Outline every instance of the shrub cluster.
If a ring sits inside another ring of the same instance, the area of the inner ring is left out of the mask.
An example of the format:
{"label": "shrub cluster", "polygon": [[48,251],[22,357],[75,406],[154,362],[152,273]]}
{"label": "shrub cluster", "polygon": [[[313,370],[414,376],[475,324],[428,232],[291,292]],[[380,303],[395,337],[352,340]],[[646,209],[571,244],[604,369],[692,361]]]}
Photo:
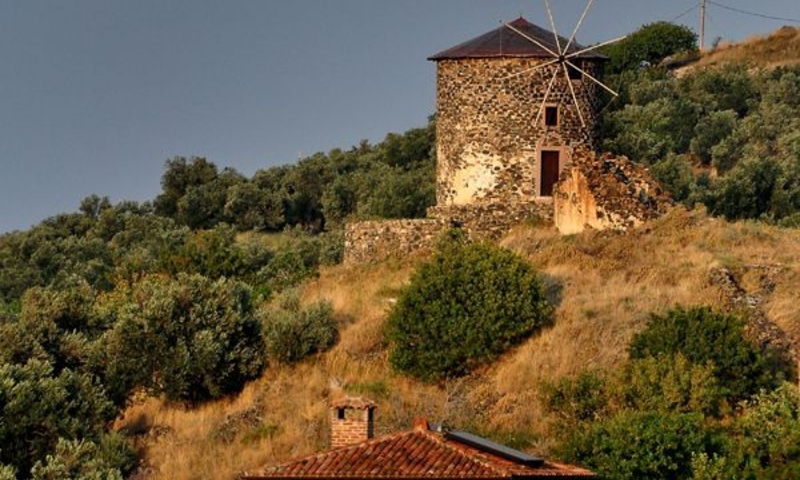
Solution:
{"label": "shrub cluster", "polygon": [[629,349],[631,359],[642,359],[650,357],[667,358],[679,353],[694,365],[709,365],[724,391],[726,398],[734,403],[746,399],[764,389],[774,389],[792,374],[787,362],[782,362],[785,368],[775,369],[774,360],[780,355],[772,350],[762,351],[744,337],[744,322],[735,316],[715,312],[707,307],[686,309],[677,307],[662,315],[652,315],[645,330],[636,335],[631,342]]}
{"label": "shrub cluster", "polygon": [[617,371],[605,373],[587,371],[573,378],[566,378],[544,388],[543,403],[560,421],[560,452],[566,459],[584,464],[608,479],[666,478],[670,479],[729,480],[744,478],[794,478],[800,464],[800,449],[796,448],[800,433],[800,396],[796,386],[780,382],[793,378],[794,372],[787,362],[775,362],[776,353],[758,349],[744,337],[742,320],[701,307],[687,309],[676,307],[660,315],[651,315],[646,328],[634,337],[629,347],[630,361]]}
{"label": "shrub cluster", "polygon": [[745,65],[730,65],[693,71],[679,77],[662,68],[632,69],[606,79],[611,85],[619,85],[621,100],[610,105],[603,117],[603,148],[650,165],[655,176],[676,199],[691,207],[699,203],[705,204],[711,213],[731,219],[749,218],[766,220],[788,226],[796,225],[800,204],[800,141],[798,133],[800,105],[795,99],[800,97],[800,67],[755,70]]}
{"label": "shrub cluster", "polygon": [[396,369],[427,381],[456,377],[467,374],[477,366],[493,359],[551,322],[553,308],[545,296],[545,288],[531,264],[509,251],[486,243],[467,243],[459,239],[446,240],[435,255],[415,272],[408,287],[403,290],[388,317],[387,338],[391,345],[390,363]]}
{"label": "shrub cluster", "polygon": [[288,294],[279,309],[268,312],[263,321],[263,325],[267,356],[271,360],[283,363],[294,363],[316,353],[322,352],[334,345],[338,338],[338,329],[333,317],[333,308],[329,301],[320,301],[302,308],[296,295]]}

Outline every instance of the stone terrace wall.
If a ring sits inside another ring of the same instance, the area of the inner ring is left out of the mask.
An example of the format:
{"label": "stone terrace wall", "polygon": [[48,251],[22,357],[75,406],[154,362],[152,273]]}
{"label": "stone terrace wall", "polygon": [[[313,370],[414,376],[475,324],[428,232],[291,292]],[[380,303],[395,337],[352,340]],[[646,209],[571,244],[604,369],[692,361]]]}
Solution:
{"label": "stone terrace wall", "polygon": [[437,237],[448,228],[454,227],[465,228],[470,238],[478,240],[495,240],[501,237],[514,226],[528,221],[548,221],[552,219],[552,205],[546,201],[541,203],[525,202],[503,204],[499,203],[474,205],[439,207],[428,208],[429,219],[366,221],[350,223],[346,225],[344,260],[344,264],[353,264],[378,261],[393,257],[400,257],[416,252],[430,251]]}
{"label": "stone terrace wall", "polygon": [[448,224],[442,220],[434,219],[402,219],[400,220],[387,220],[355,222],[346,224],[344,256],[343,260],[344,264],[353,264],[377,261],[392,257],[401,257],[417,251],[424,251],[431,248],[436,237],[447,228]]}
{"label": "stone terrace wall", "polygon": [[[492,58],[481,59],[441,60],[437,65],[437,205],[458,205],[478,203],[534,201],[537,197],[538,153],[541,148],[563,148],[567,154],[572,148],[595,148],[597,138],[595,129],[598,93],[597,85],[588,79],[569,81],[560,72],[548,98],[547,105],[559,105],[558,127],[545,127],[543,115],[536,121],[554,69],[561,68],[555,65],[521,75],[517,74],[530,70],[544,60],[533,58]],[[567,82],[573,85],[587,127],[582,126]],[[588,62],[582,65],[594,74],[598,74],[597,65]],[[569,160],[565,154],[562,161]]]}

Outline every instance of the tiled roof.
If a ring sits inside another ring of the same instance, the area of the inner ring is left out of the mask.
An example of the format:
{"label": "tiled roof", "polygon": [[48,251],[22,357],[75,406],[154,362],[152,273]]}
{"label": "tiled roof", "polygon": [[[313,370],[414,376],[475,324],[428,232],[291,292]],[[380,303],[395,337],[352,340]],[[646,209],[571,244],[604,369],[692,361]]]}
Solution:
{"label": "tiled roof", "polygon": [[[553,58],[553,54],[518,33],[515,29],[534,39],[549,49],[553,52],[559,52],[552,32],[535,25],[521,17],[509,24],[513,29],[506,25],[431,56],[427,59],[436,61],[448,59],[475,58],[510,57]],[[594,51],[590,51],[575,57],[582,59],[607,60],[607,57]],[[573,42],[567,54],[577,52],[586,48],[585,47]],[[569,39],[559,36],[561,48],[566,47]]]}
{"label": "tiled roof", "polygon": [[413,430],[394,434],[275,465],[244,473],[241,478],[250,480],[263,479],[315,479],[326,478],[367,480],[372,479],[451,479],[455,478],[488,480],[501,479],[535,479],[556,477],[560,479],[580,479],[593,478],[594,474],[587,470],[545,461],[529,466],[468,445],[438,432],[429,430],[423,426],[416,426]]}

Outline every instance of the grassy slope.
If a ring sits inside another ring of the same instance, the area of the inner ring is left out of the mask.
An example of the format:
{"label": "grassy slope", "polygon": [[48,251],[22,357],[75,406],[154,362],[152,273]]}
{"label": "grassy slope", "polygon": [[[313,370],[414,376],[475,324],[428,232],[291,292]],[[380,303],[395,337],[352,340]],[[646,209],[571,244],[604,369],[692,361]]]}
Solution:
{"label": "grassy slope", "polygon": [[[800,231],[778,229],[753,223],[729,223],[694,212],[674,211],[665,217],[626,234],[591,232],[562,238],[550,228],[520,227],[501,242],[522,254],[541,269],[559,298],[555,326],[529,341],[473,377],[441,386],[423,385],[390,373],[380,333],[386,310],[420,258],[363,266],[329,268],[303,291],[306,299],[326,298],[332,301],[342,326],[342,340],[332,351],[295,367],[271,367],[262,379],[250,385],[239,397],[186,412],[153,399],[130,409],[118,424],[150,433],[142,438],[153,475],[144,478],[170,479],[233,478],[237,471],[288,457],[313,452],[326,446],[328,431],[326,400],[340,391],[369,396],[380,403],[377,418],[379,433],[407,428],[414,416],[423,415],[477,431],[545,455],[550,445],[549,421],[537,404],[539,385],[586,368],[610,368],[625,360],[627,340],[644,324],[648,312],[662,310],[677,303],[722,305],[720,290],[709,283],[708,270],[718,266],[730,267],[750,290],[759,289],[761,270],[748,268],[752,264],[779,266],[772,279],[776,288],[764,293],[767,317],[789,333],[796,343],[800,338],[800,311],[793,307],[800,278]],[[227,425],[234,438],[225,440],[217,433]]]}
{"label": "grassy slope", "polygon": [[756,67],[774,67],[800,64],[800,28],[796,27],[785,26],[766,36],[754,37],[739,43],[731,44],[722,44],[717,48],[704,53],[702,57],[696,62],[686,68],[702,67],[732,62],[746,62]]}

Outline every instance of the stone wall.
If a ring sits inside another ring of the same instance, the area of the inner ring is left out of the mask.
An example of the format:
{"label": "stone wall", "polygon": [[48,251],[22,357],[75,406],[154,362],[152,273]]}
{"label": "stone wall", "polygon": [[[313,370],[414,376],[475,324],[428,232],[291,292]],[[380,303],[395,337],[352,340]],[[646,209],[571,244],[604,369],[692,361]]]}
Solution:
{"label": "stone wall", "polygon": [[352,264],[377,261],[392,257],[401,257],[416,252],[429,250],[432,246],[436,237],[447,228],[448,224],[444,221],[433,219],[400,220],[385,220],[354,222],[347,223],[345,233],[345,245],[343,263]]}
{"label": "stone wall", "polygon": [[456,226],[465,229],[471,238],[478,240],[497,240],[507,233],[514,226],[528,222],[552,221],[552,204],[550,199],[541,199],[534,202],[485,203],[470,205],[455,205],[430,207],[427,212],[430,217],[444,220],[447,225]]}
{"label": "stone wall", "polygon": [[[597,136],[595,127],[599,94],[597,84],[587,79],[569,81],[560,71],[548,98],[547,105],[559,106],[558,125],[550,128],[544,125],[544,115],[538,115],[554,70],[561,67],[552,65],[520,75],[546,60],[533,58],[502,58],[440,60],[437,65],[437,202],[438,206],[471,204],[486,202],[531,202],[539,197],[538,183],[539,153],[542,148],[562,150],[561,168],[568,164],[572,148],[595,148]],[[586,126],[582,126],[567,82],[574,88]],[[598,65],[587,62],[582,66],[593,74],[598,74]]]}
{"label": "stone wall", "polygon": [[497,240],[517,224],[534,221],[550,221],[552,217],[552,205],[549,200],[538,202],[497,203],[470,205],[436,206],[428,209],[429,219],[365,221],[346,224],[345,239],[344,264],[352,264],[378,261],[393,257],[399,258],[415,252],[431,251],[438,236],[448,229],[454,227],[463,228],[473,240]]}
{"label": "stone wall", "polygon": [[611,229],[623,231],[661,215],[673,205],[673,201],[663,191],[644,166],[632,162],[625,157],[616,157],[606,153],[599,158],[593,152],[581,151],[575,153],[572,165],[563,172],[554,192],[554,223],[562,234],[572,234],[581,232],[587,227],[600,230]]}

